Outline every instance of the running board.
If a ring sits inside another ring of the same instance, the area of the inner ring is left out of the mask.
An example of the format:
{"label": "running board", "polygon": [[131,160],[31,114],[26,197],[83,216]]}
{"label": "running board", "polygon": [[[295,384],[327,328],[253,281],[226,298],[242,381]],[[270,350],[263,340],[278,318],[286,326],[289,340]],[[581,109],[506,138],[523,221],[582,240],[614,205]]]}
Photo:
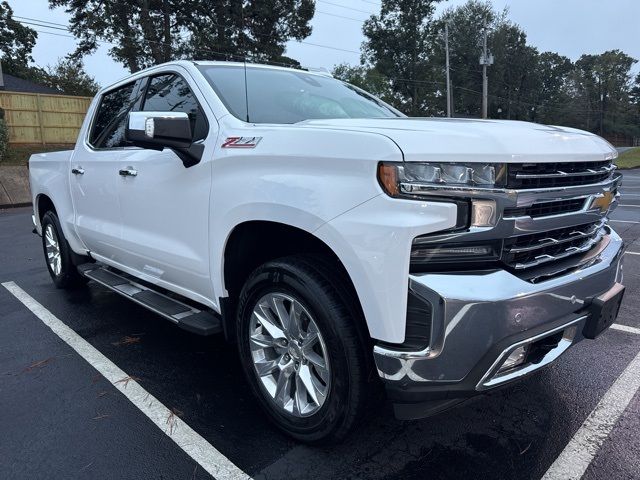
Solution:
{"label": "running board", "polygon": [[135,282],[124,276],[95,263],[86,263],[77,267],[81,274],[98,283],[171,321],[181,328],[196,334],[206,336],[222,332],[222,326],[220,317],[212,312],[197,309],[143,285]]}

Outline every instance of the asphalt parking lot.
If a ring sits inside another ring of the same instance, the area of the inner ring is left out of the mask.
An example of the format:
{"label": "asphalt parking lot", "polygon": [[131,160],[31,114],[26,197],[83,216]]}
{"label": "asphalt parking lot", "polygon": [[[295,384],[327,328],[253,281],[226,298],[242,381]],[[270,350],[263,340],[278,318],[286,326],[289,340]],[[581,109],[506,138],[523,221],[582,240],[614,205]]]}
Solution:
{"label": "asphalt parking lot", "polygon": [[[622,199],[611,224],[628,242],[624,271],[627,290],[616,328],[608,331],[595,341],[583,341],[546,370],[510,387],[484,395],[454,410],[421,421],[397,422],[385,406],[371,412],[370,420],[341,445],[320,448],[300,445],[276,431],[262,414],[244,382],[235,351],[220,338],[200,338],[178,329],[159,317],[94,284],[72,293],[54,289],[46,270],[39,238],[31,233],[30,208],[0,211],[0,306],[0,478],[24,479],[55,478],[212,478],[208,472],[217,471],[216,478],[337,478],[341,479],[506,478],[539,479],[554,465],[549,478],[570,478],[571,458],[581,455],[589,463],[584,478],[640,479],[640,394],[628,379],[640,378],[637,357],[640,351],[640,170],[625,172]],[[601,444],[579,443],[586,424],[606,436]],[[612,403],[623,413],[619,416],[611,414]],[[631,399],[619,405],[621,391]]]}

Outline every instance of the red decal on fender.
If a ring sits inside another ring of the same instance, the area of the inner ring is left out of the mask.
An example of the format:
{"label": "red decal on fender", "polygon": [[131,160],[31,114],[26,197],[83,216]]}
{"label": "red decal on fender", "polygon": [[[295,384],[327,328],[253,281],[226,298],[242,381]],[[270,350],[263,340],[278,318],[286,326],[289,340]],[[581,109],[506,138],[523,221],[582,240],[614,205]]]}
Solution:
{"label": "red decal on fender", "polygon": [[263,137],[229,137],[222,143],[222,148],[255,148],[262,138]]}

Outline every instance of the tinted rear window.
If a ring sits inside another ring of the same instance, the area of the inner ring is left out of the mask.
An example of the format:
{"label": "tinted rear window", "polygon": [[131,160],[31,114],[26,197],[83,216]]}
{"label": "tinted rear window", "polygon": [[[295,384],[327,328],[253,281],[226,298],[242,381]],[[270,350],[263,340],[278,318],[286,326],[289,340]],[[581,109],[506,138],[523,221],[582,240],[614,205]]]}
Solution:
{"label": "tinted rear window", "polygon": [[239,119],[247,120],[247,96],[249,120],[256,123],[280,123],[289,124],[311,119],[362,118],[382,118],[400,116],[395,111],[376,98],[357,88],[335,79],[301,71],[279,70],[264,68],[248,67],[246,72],[248,89],[245,93],[245,72],[242,66],[201,65],[200,69],[230,112]]}

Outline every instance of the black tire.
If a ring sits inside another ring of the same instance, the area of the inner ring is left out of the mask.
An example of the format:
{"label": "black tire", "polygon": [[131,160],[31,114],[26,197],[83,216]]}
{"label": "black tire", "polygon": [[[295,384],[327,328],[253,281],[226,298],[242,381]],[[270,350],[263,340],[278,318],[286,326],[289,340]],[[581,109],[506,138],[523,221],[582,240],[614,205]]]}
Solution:
{"label": "black tire", "polygon": [[[42,242],[45,261],[48,270],[53,282],[58,289],[72,289],[86,284],[87,279],[79,273],[73,261],[73,253],[62,231],[59,220],[55,212],[51,211],[47,211],[43,216],[41,223],[42,229]],[[47,252],[47,241],[46,234],[48,226],[51,226],[52,231],[54,238],[58,243],[60,251],[60,271],[57,273],[53,270],[48,259]]]}
{"label": "black tire", "polygon": [[[242,365],[253,392],[270,419],[283,431],[298,440],[309,443],[324,443],[341,441],[363,416],[369,397],[372,362],[368,360],[369,345],[367,334],[362,326],[362,314],[358,304],[339,269],[330,259],[322,256],[301,255],[288,257],[269,262],[256,269],[247,280],[239,297],[237,338]],[[330,366],[330,380],[326,399],[318,411],[307,417],[296,417],[277,405],[268,393],[256,374],[250,347],[250,321],[253,310],[260,298],[269,293],[280,293],[295,298],[311,314],[325,342]]]}

